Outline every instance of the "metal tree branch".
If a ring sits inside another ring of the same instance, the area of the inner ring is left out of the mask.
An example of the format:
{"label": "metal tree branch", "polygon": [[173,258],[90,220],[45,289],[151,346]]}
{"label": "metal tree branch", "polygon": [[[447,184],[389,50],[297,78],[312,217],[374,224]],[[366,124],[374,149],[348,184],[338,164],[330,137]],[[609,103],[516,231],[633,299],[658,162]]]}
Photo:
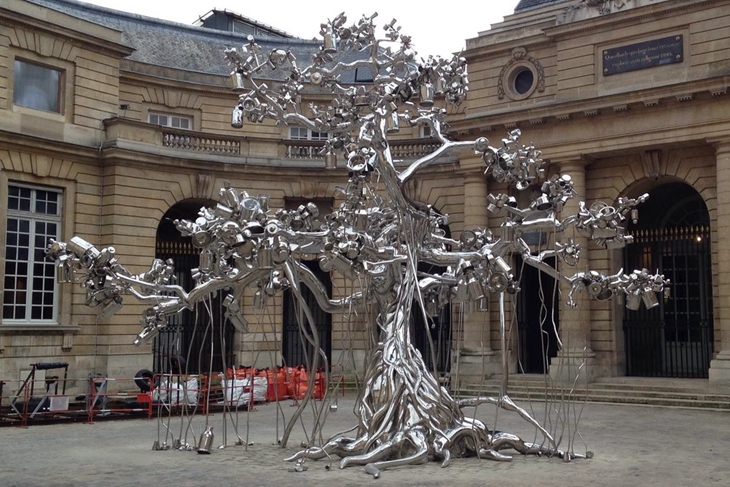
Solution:
{"label": "metal tree branch", "polygon": [[[515,256],[542,272],[570,285],[569,303],[575,292],[584,292],[596,299],[605,299],[618,292],[626,295],[628,307],[653,306],[668,281],[645,270],[608,275],[586,270],[567,277],[544,261],[555,256],[568,265],[577,265],[581,247],[568,239],[556,243],[555,248],[534,255],[522,235],[535,230],[560,234],[571,228],[608,249],[619,248],[632,240],[623,227],[626,216],[637,219],[636,206],[647,198],[619,199],[614,207],[604,203],[580,204],[579,214],[557,218],[567,201],[576,196],[570,177],[557,175],[547,180],[539,150],[520,144],[517,129],[495,146],[483,137],[473,141],[450,141],[444,110],[434,107],[434,95],[456,105],[465,99],[468,87],[464,58],[417,60],[409,39],[393,21],[385,25],[385,39],[375,37],[374,15],[349,26],[343,14],[322,25],[322,45],[310,64],[302,69],[291,52],[280,48],[264,54],[252,37],[243,48],[224,52],[233,67],[234,91],[241,94],[231,116],[234,128],[268,119],[329,134],[323,154],[331,168],[338,153],[346,158],[349,175],[342,205],[324,216],[313,202],[293,210],[269,210],[267,195],[252,196],[229,187],[222,188],[215,208],[202,208],[196,221],[175,221],[177,227],[200,251],[200,266],[193,271],[196,285],[189,293],[171,282],[172,262],[155,261],[149,272],[134,276],[118,262],[112,247],[100,250],[79,237],[49,244],[48,255],[57,261],[60,280],[71,281],[76,275],[87,290],[87,304],[99,308],[103,319],[120,309],[125,294],[151,305],[144,313],[138,341],[151,339],[167,322],[167,318],[204,300],[213,293],[226,291],[226,318],[242,333],[248,328],[241,300],[244,287],[255,287],[254,307],[261,309],[277,294],[290,288],[301,308],[301,328],[316,349],[309,370],[316,369],[321,352],[312,313],[302,300],[301,285],[308,287],[324,311],[339,314],[366,304],[376,304],[377,340],[364,363],[364,386],[359,392],[355,411],[358,421],[353,438],[339,435],[319,446],[311,446],[288,458],[294,462],[340,455],[340,466],[366,465],[369,473],[378,476],[380,469],[437,459],[446,467],[452,455],[509,460],[502,450],[575,458],[581,455],[562,450],[548,430],[506,395],[506,384],[499,397],[456,401],[431,373],[412,341],[412,307],[425,316],[435,316],[450,302],[472,304],[495,292],[504,303],[504,294],[520,291],[511,268]],[[426,168],[447,155],[469,150],[483,158],[486,175],[519,191],[533,188],[538,195],[523,209],[512,194],[489,195],[488,209],[504,218],[499,236],[483,229],[464,229],[459,240],[446,238],[440,228],[448,218],[408,196],[404,188]],[[399,171],[390,151],[389,139],[402,125],[427,124],[441,146]],[[519,415],[544,437],[543,444],[529,443],[510,433],[496,433],[462,409],[488,403]],[[335,300],[302,261],[314,257],[325,272],[337,272],[361,289]],[[330,91],[330,103],[309,106],[310,116],[302,112],[301,95],[305,87]],[[361,67],[371,68],[373,83],[348,85],[341,82],[341,73]],[[284,81],[267,83],[256,79],[266,66],[285,73]],[[420,262],[444,267],[442,272],[419,273]],[[505,351],[505,310],[501,305],[501,332]],[[285,429],[284,445],[297,414]],[[378,182],[386,194],[378,193]]]}

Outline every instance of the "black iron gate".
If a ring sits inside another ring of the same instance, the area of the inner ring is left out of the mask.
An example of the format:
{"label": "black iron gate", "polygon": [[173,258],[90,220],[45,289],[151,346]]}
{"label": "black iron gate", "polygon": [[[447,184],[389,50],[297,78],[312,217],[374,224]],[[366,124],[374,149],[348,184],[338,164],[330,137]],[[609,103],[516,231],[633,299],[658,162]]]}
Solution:
{"label": "black iron gate", "polygon": [[[194,310],[184,310],[168,319],[168,325],[160,331],[153,344],[153,366],[155,372],[166,373],[185,373],[194,374],[208,372],[211,368],[215,372],[222,372],[225,366],[229,367],[233,365],[234,357],[233,349],[235,333],[235,329],[225,318],[221,303],[221,292],[206,302],[199,303]],[[177,283],[188,292],[194,285],[190,270],[199,266],[199,254],[190,241],[162,241],[158,239],[156,252],[157,258],[165,260],[172,259],[174,264]]]}
{"label": "black iron gate", "polygon": [[[306,331],[309,332],[305,315],[298,316],[299,310],[291,291],[285,291],[284,296],[283,331],[282,352],[285,364],[289,366],[307,365],[311,361],[314,351],[313,347],[304,336],[299,324],[300,322],[306,327]],[[321,348],[329,361],[331,361],[332,335],[332,324],[331,315],[323,311],[318,304],[314,295],[304,283],[301,287],[301,293],[314,318]],[[327,292],[331,297],[331,279],[329,273],[323,271],[319,268],[318,261],[307,261],[304,262],[326,288]],[[320,357],[319,364],[324,365]]]}
{"label": "black iron gate", "polygon": [[668,294],[655,308],[648,310],[644,307],[636,311],[626,310],[624,326],[627,366],[627,375],[638,376],[708,378],[709,364],[712,356],[713,322],[710,239],[710,227],[705,225],[644,229],[632,231],[635,241],[625,249],[625,267],[627,271],[645,268],[653,272],[657,270],[671,281]]}

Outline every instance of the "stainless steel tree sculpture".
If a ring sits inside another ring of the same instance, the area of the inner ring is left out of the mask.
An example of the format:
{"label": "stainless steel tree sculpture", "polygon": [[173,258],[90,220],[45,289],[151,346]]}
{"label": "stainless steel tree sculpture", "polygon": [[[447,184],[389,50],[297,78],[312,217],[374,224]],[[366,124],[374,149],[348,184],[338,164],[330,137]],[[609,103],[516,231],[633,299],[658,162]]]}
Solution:
{"label": "stainless steel tree sculpture", "polygon": [[[100,306],[102,317],[109,317],[122,306],[122,295],[129,294],[148,304],[137,341],[149,339],[166,325],[168,317],[194,305],[214,292],[225,292],[226,317],[241,331],[248,329],[240,301],[245,287],[255,287],[258,306],[283,289],[291,289],[303,311],[305,335],[319,351],[312,315],[301,295],[302,284],[312,291],[322,309],[333,314],[367,304],[375,304],[378,338],[365,363],[364,384],[356,403],[357,428],[354,437],[339,435],[320,446],[309,446],[288,460],[320,459],[334,454],[342,458],[340,466],[369,465],[369,471],[437,459],[446,467],[452,455],[510,460],[501,450],[575,458],[583,455],[559,449],[558,441],[526,411],[505,395],[455,400],[427,368],[411,337],[411,309],[432,317],[449,302],[473,303],[492,293],[503,295],[519,291],[511,267],[514,256],[570,286],[569,302],[577,290],[601,300],[622,292],[629,307],[656,305],[655,292],[662,291],[667,281],[644,270],[606,275],[585,270],[568,277],[545,262],[553,256],[572,266],[577,262],[581,248],[569,239],[534,256],[522,236],[525,232],[546,231],[559,234],[570,227],[607,248],[618,248],[631,241],[622,223],[642,200],[620,198],[615,206],[581,204],[579,214],[557,218],[565,203],[576,195],[570,177],[555,175],[545,180],[546,169],[537,149],[520,144],[517,129],[494,148],[485,137],[472,141],[451,141],[446,134],[445,111],[434,107],[434,96],[443,96],[447,103],[458,104],[466,98],[468,80],[463,57],[417,59],[410,40],[393,21],[385,25],[382,38],[377,35],[373,17],[364,17],[351,26],[342,14],[322,25],[323,43],[309,66],[300,67],[291,51],[277,49],[264,53],[252,38],[241,50],[226,50],[239,100],[233,112],[232,126],[269,119],[329,134],[323,152],[327,168],[336,168],[337,153],[344,154],[349,175],[344,201],[332,214],[322,215],[313,203],[291,211],[269,211],[267,198],[223,187],[216,208],[203,208],[197,221],[176,221],[177,228],[200,249],[200,266],[195,271],[196,286],[190,293],[171,283],[172,263],[156,261],[148,272],[135,276],[118,263],[112,247],[99,250],[79,237],[49,244],[48,254],[58,262],[59,278],[69,281],[79,272],[91,306]],[[531,189],[538,194],[526,208],[519,208],[514,197],[505,194],[491,195],[483,204],[505,216],[499,237],[484,229],[464,229],[459,240],[447,238],[440,227],[447,219],[427,204],[413,199],[406,189],[421,170],[445,156],[471,150],[483,157],[486,175],[522,190]],[[488,403],[518,414],[538,430],[544,440],[533,444],[509,433],[492,431],[482,422],[463,413],[464,408]],[[394,160],[388,139],[400,126],[427,125],[440,145],[438,149],[406,166]],[[304,255],[316,255],[322,270],[339,273],[361,286],[359,292],[334,301],[302,260]],[[307,84],[331,90],[330,105],[301,107],[301,94]],[[340,74],[360,68],[369,69],[374,81],[368,85],[343,85]],[[266,69],[285,71],[285,80],[273,88],[256,78]],[[441,274],[418,272],[419,262],[446,268]],[[320,352],[311,361],[311,368],[326,364],[326,357]],[[285,444],[293,419],[284,436]]]}

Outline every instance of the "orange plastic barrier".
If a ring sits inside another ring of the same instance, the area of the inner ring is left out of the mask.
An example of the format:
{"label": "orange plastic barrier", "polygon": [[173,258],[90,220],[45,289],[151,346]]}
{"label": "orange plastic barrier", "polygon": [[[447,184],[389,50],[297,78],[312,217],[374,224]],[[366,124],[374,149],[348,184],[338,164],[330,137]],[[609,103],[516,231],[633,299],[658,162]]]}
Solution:
{"label": "orange plastic barrier", "polygon": [[[265,377],[267,381],[266,401],[274,401],[290,399],[304,399],[308,387],[310,376],[308,370],[302,365],[294,367],[280,367],[257,369],[245,366],[234,368],[229,368],[226,372],[227,379],[244,379],[250,377]],[[327,390],[327,376],[321,368],[316,374],[312,398],[319,400],[323,399]],[[333,377],[341,377],[342,374],[333,374]],[[337,385],[345,386],[343,382],[339,381]]]}

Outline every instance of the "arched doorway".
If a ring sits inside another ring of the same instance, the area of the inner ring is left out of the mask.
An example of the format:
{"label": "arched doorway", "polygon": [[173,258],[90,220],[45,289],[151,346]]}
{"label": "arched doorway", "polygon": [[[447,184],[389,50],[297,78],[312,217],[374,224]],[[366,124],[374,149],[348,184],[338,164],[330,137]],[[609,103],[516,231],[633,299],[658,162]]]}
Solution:
{"label": "arched doorway", "polygon": [[[420,352],[428,371],[436,371],[440,376],[449,373],[451,369],[451,307],[450,303],[440,307],[436,315],[425,318],[421,308],[417,301],[413,302],[411,310],[411,334],[415,348]],[[441,274],[445,272],[445,268],[419,262],[418,271],[425,274]]]}
{"label": "arched doorway", "polygon": [[[301,314],[292,292],[286,290],[283,299],[282,356],[284,363],[288,366],[308,365],[312,359],[314,352],[313,347],[303,334],[300,324],[310,331],[305,316]],[[319,340],[320,347],[331,364],[332,352],[332,316],[321,309],[314,295],[306,285],[302,283],[301,288],[302,298],[309,308],[313,316]],[[331,214],[334,202],[332,198],[316,198],[312,199],[298,198],[286,198],[285,205],[286,210],[298,210],[313,202],[321,215]],[[332,282],[330,274],[320,269],[318,260],[302,261],[314,274],[326,289],[328,296],[332,297]],[[321,367],[323,363],[320,358],[319,363]]]}
{"label": "arched doorway", "polygon": [[[224,317],[224,311],[221,306],[221,293],[217,293],[208,303],[199,303],[194,310],[185,310],[168,318],[168,326],[161,330],[153,344],[153,364],[155,372],[166,373],[185,373],[194,374],[207,372],[211,369],[216,372],[223,372],[224,366],[233,366],[234,358],[233,350],[235,329]],[[183,237],[174,225],[176,219],[195,220],[201,207],[214,205],[214,202],[203,200],[187,200],[176,204],[165,213],[158,227],[156,239],[156,258],[164,260],[171,259],[174,265],[176,282],[187,291],[191,291],[195,284],[190,270],[199,267],[199,250],[193,247],[190,237]]]}
{"label": "arched doorway", "polygon": [[[528,374],[544,374],[548,372],[551,359],[557,355],[558,349],[559,309],[559,299],[554,278],[529,265],[525,265],[521,257],[518,256],[516,269],[519,282],[520,291],[517,296],[518,356],[518,372]],[[555,258],[548,258],[543,262],[555,268]]]}
{"label": "arched doorway", "polygon": [[668,294],[653,309],[626,310],[624,324],[627,376],[686,377],[707,378],[712,355],[713,327],[712,279],[709,214],[701,196],[691,187],[683,183],[669,183],[651,190],[649,200],[639,207],[639,220],[637,224],[630,223],[628,229],[635,241],[624,249],[624,267],[626,271],[645,268],[652,272],[658,271],[671,281]]}
{"label": "arched doorway", "polygon": [[[284,363],[289,366],[308,365],[312,359],[314,353],[314,349],[310,342],[306,339],[299,324],[306,327],[308,333],[310,329],[304,315],[299,313],[299,308],[291,291],[287,290],[284,294],[282,353]],[[323,311],[318,304],[314,295],[306,285],[302,283],[301,288],[302,298],[309,308],[314,319],[320,346],[328,361],[331,361],[332,327],[331,315]],[[330,274],[320,269],[317,261],[304,261],[303,264],[307,266],[324,286],[329,296],[333,295]],[[320,358],[319,363],[321,367],[324,363]]]}
{"label": "arched doorway", "polygon": [[[450,302],[438,308],[438,312],[430,316],[425,317],[418,301],[414,300],[411,309],[411,334],[414,346],[421,354],[426,368],[430,371],[435,371],[440,377],[451,372],[452,322],[452,310]],[[443,274],[447,269],[443,267],[420,262],[417,269],[420,275]],[[444,224],[439,226],[442,236],[450,239],[451,235],[449,226]]]}

